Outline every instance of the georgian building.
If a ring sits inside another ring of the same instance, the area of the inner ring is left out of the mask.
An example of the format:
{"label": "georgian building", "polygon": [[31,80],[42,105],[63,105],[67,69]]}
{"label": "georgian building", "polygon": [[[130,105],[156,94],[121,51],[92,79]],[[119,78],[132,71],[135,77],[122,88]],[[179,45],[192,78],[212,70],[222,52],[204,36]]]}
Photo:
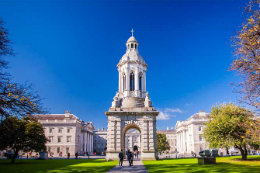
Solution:
{"label": "georgian building", "polygon": [[167,130],[157,130],[157,133],[162,133],[166,135],[166,138],[169,144],[170,148],[170,152],[175,152],[177,149],[177,141],[176,130],[173,130],[173,127],[170,131],[168,127],[167,126]]}
{"label": "georgian building", "polygon": [[94,147],[94,152],[97,152],[97,154],[102,154],[103,151],[103,155],[106,151],[107,143],[107,129],[106,131],[103,127],[101,131],[99,127],[97,131],[94,131],[94,139],[93,143],[94,141],[93,149]]}
{"label": "georgian building", "polygon": [[59,156],[59,153],[62,152],[62,156],[67,155],[68,152],[73,157],[77,152],[80,156],[84,154],[84,152],[93,153],[93,140],[94,126],[92,122],[85,122],[80,119],[76,116],[68,111],[66,111],[65,114],[43,114],[33,115],[33,117],[37,119],[42,125],[44,129],[46,137],[50,140],[46,145],[48,153],[52,153],[54,157],[55,156]]}

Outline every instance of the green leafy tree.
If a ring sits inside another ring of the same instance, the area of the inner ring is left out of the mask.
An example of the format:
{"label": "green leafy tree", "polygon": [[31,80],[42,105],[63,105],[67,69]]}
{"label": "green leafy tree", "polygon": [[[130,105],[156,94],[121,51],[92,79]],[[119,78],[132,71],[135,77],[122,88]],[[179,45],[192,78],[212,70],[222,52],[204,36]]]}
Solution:
{"label": "green leafy tree", "polygon": [[27,116],[20,119],[17,117],[7,117],[0,125],[0,149],[4,149],[8,148],[13,150],[14,154],[11,162],[14,163],[19,151],[35,151],[37,152],[42,151],[46,151],[46,147],[45,145],[48,140],[44,134],[44,130],[41,124],[35,119],[29,116]]}
{"label": "green leafy tree", "polygon": [[210,119],[206,124],[203,136],[208,143],[211,148],[229,148],[231,145],[240,150],[243,160],[247,160],[248,148],[249,147],[256,149],[260,148],[260,138],[259,129],[259,120],[254,116],[252,112],[246,109],[239,106],[234,105],[235,104],[231,103],[227,104],[219,104],[212,107]]}
{"label": "green leafy tree", "polygon": [[165,151],[170,149],[170,147],[165,134],[159,133],[157,133],[157,143],[158,151]]}

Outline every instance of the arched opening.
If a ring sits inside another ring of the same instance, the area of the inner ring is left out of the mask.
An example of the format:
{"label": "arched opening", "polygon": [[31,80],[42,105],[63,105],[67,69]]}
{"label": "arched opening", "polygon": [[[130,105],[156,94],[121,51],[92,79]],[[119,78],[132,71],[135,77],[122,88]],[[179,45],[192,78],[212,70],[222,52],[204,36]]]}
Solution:
{"label": "arched opening", "polygon": [[126,155],[126,151],[129,150],[132,152],[134,152],[135,156],[136,157],[140,158],[141,156],[141,131],[139,127],[135,124],[130,124],[125,127],[123,131],[122,143],[124,154],[125,155]]}
{"label": "arched opening", "polygon": [[142,91],[142,74],[140,72],[139,77],[139,90]]}
{"label": "arched opening", "polygon": [[134,79],[134,75],[133,71],[130,75],[130,91],[134,91],[135,89],[135,83]]}

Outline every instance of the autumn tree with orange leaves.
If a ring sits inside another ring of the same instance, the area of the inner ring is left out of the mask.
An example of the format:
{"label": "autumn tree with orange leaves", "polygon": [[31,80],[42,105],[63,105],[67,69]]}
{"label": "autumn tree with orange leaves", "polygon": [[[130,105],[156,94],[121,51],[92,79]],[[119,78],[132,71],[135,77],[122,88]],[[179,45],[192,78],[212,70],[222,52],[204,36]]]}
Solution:
{"label": "autumn tree with orange leaves", "polygon": [[234,48],[233,55],[233,61],[231,65],[230,70],[236,71],[238,75],[242,78],[242,82],[236,85],[237,86],[233,89],[237,92],[242,94],[241,102],[247,103],[257,108],[259,112],[260,100],[260,0],[251,0],[244,9],[248,17],[242,25],[242,29],[238,32],[236,36],[232,37],[232,47]]}
{"label": "autumn tree with orange leaves", "polygon": [[32,114],[41,113],[43,109],[40,98],[34,91],[32,85],[22,84],[12,82],[10,74],[6,71],[9,65],[8,62],[8,58],[15,55],[12,48],[12,43],[10,39],[9,40],[9,35],[8,30],[4,26],[4,22],[0,17],[0,120],[4,120],[6,117],[15,116],[21,117]]}

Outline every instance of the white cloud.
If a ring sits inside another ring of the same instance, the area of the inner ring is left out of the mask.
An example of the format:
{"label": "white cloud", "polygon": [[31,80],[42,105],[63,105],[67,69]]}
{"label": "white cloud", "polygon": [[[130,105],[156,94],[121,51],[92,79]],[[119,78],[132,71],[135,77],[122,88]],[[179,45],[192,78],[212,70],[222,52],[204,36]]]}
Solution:
{"label": "white cloud", "polygon": [[169,114],[168,114],[164,112],[160,112],[158,116],[157,115],[157,120],[166,120],[170,119]]}
{"label": "white cloud", "polygon": [[174,108],[166,108],[162,109],[158,108],[157,110],[160,112],[158,116],[157,115],[157,120],[169,120],[171,116],[172,117],[176,117],[176,115],[171,114],[174,113],[182,113],[183,111],[178,108],[172,109]]}
{"label": "white cloud", "polygon": [[173,109],[171,108],[165,108],[164,110],[165,112],[178,113],[182,113],[183,111],[178,108]]}

